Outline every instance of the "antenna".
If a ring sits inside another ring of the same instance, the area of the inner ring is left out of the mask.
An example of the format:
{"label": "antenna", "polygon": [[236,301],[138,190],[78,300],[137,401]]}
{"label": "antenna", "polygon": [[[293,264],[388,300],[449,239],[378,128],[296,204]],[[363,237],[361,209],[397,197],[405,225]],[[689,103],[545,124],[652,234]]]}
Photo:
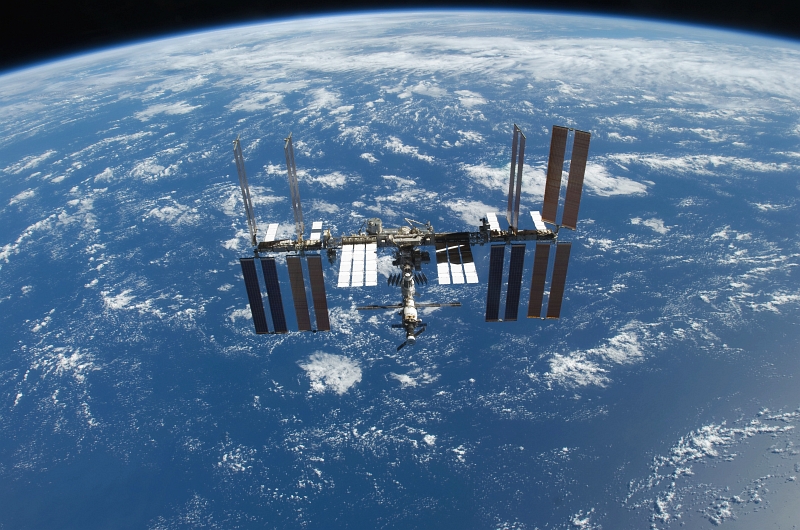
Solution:
{"label": "antenna", "polygon": [[257,247],[257,228],[253,210],[249,186],[246,175],[243,156],[239,136],[234,142],[234,153],[240,186],[242,192],[243,200],[246,212],[248,226],[251,238],[251,244]]}
{"label": "antenna", "polygon": [[298,240],[303,241],[304,225],[302,209],[300,199],[298,182],[292,140],[292,135],[291,131],[289,135],[285,140],[285,146],[284,148],[291,195],[291,199],[293,212]]}

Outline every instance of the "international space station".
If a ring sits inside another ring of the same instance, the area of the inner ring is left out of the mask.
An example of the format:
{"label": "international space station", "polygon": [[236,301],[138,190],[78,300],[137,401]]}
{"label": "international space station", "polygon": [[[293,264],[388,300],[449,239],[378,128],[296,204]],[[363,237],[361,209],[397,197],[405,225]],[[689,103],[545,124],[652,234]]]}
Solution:
{"label": "international space station", "polygon": [[[560,317],[571,248],[571,242],[558,240],[560,228],[576,229],[591,134],[585,131],[553,125],[542,210],[530,212],[532,228],[522,228],[520,221],[520,204],[526,137],[514,123],[506,216],[507,229],[501,228],[495,212],[487,212],[476,231],[436,232],[430,222],[422,223],[406,218],[407,225],[396,228],[384,227],[380,218],[367,219],[365,230],[349,235],[333,236],[321,221],[313,221],[308,239],[306,236],[291,132],[285,140],[284,148],[296,236],[289,239],[277,239],[278,223],[268,224],[263,240],[259,238],[240,140],[234,140],[234,154],[254,257],[243,257],[240,262],[256,334],[288,333],[275,255],[285,254],[298,331],[331,331],[322,261],[323,252],[332,266],[338,261],[337,288],[372,287],[378,283],[378,251],[391,250],[397,271],[388,277],[387,284],[400,288],[401,302],[396,304],[358,306],[357,310],[396,310],[401,320],[391,326],[403,330],[406,339],[396,349],[414,344],[428,324],[420,319],[417,309],[431,307],[459,307],[460,302],[422,303],[416,300],[417,288],[429,284],[422,266],[430,262],[429,248],[435,250],[438,285],[477,284],[479,280],[472,253],[473,245],[490,245],[485,317],[486,322],[516,321],[518,316],[524,260],[528,243],[534,247],[532,273],[526,317],[556,319]],[[272,332],[267,321],[257,267],[259,261],[270,310]],[[569,138],[573,139],[566,187],[562,185],[562,176]],[[501,294],[505,269],[506,289],[504,314],[500,317]],[[546,314],[542,311],[548,272],[550,278]],[[305,270],[308,276],[312,306],[308,302]],[[511,248],[507,268],[505,255],[507,245]],[[561,206],[562,187],[566,189]],[[313,312],[315,325],[310,321]]]}

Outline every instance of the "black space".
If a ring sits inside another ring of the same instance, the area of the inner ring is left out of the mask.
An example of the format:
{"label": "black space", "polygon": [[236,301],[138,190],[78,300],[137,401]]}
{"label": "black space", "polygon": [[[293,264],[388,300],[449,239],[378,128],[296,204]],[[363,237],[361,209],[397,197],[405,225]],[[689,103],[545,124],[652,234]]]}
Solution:
{"label": "black space", "polygon": [[238,22],[347,11],[444,7],[486,7],[567,11],[661,19],[744,30],[800,39],[800,0],[761,1],[723,0],[548,0],[455,1],[449,0],[431,2],[395,0],[389,1],[342,0],[325,2],[314,0],[123,0],[16,0],[11,8],[4,8],[0,17],[0,70],[13,69],[37,62],[117,43]]}

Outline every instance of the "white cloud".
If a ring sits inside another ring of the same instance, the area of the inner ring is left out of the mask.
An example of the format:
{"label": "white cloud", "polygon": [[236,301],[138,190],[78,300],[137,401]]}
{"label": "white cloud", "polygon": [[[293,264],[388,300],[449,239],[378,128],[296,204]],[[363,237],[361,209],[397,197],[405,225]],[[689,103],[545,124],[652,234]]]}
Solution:
{"label": "white cloud", "polygon": [[637,217],[635,218],[631,218],[630,222],[634,225],[642,225],[650,228],[656,232],[660,234],[664,235],[668,233],[670,228],[665,225],[662,219],[652,218],[644,220]]}
{"label": "white cloud", "polygon": [[655,154],[621,153],[607,156],[611,160],[626,165],[634,163],[640,164],[657,171],[668,171],[679,174],[686,174],[711,175],[722,174],[729,175],[731,171],[770,172],[788,171],[794,169],[791,164],[785,163],[763,162],[741,157],[714,155],[688,155],[677,157],[671,157]]}
{"label": "white cloud", "polygon": [[379,160],[371,153],[363,153],[359,156],[371,163],[375,163]]}
{"label": "white cloud", "polygon": [[175,165],[167,167],[160,165],[154,157],[149,158],[137,163],[130,172],[130,176],[147,180],[155,180],[166,176],[170,176],[177,169]]}
{"label": "white cloud", "polygon": [[479,226],[481,218],[485,217],[487,213],[495,211],[497,209],[478,201],[458,200],[441,203],[456,214],[466,223],[471,226]]}
{"label": "white cloud", "polygon": [[101,293],[105,307],[112,310],[117,310],[129,308],[131,301],[137,296],[129,294],[133,291],[131,289],[127,289],[117,295],[112,295],[111,291],[102,291]]}
{"label": "white cloud", "polygon": [[549,361],[550,369],[545,375],[548,381],[555,382],[567,387],[576,387],[592,385],[603,387],[610,382],[609,373],[611,368],[615,365],[627,364],[639,362],[643,359],[644,354],[639,335],[646,335],[645,326],[637,321],[632,321],[624,326],[618,334],[608,339],[600,346],[583,351],[578,351],[567,354],[555,354]]}
{"label": "white cloud", "polygon": [[23,158],[22,160],[5,168],[4,171],[13,174],[18,174],[24,171],[35,168],[44,161],[56,154],[56,150],[49,150],[40,155],[34,155]]}
{"label": "white cloud", "polygon": [[194,224],[201,218],[197,212],[197,208],[191,208],[176,202],[174,204],[157,207],[150,210],[145,216],[145,218],[153,218],[165,223],[175,226]]}
{"label": "white cloud", "polygon": [[174,115],[187,114],[200,106],[192,106],[184,101],[174,103],[151,105],[144,110],[135,113],[134,117],[142,121],[147,121],[155,116],[161,114]]}
{"label": "white cloud", "polygon": [[311,389],[314,392],[320,393],[330,390],[340,395],[345,393],[362,379],[362,372],[358,363],[347,357],[320,352],[316,352],[310,356],[306,362],[300,363],[300,367],[305,371],[311,382]]}
{"label": "white cloud", "polygon": [[585,354],[579,353],[568,355],[555,354],[549,361],[550,368],[546,375],[548,379],[566,386],[585,386],[589,385],[604,386],[609,380],[606,374],[607,370],[603,369],[595,362],[587,358]]}
{"label": "white cloud", "polygon": [[248,93],[243,95],[232,103],[227,107],[230,111],[237,112],[235,111],[253,112],[262,110],[268,107],[274,107],[280,105],[283,101],[284,95],[276,92],[257,92],[253,93]]}
{"label": "white cloud", "polygon": [[647,193],[647,185],[634,181],[625,177],[613,177],[604,166],[596,163],[588,162],[586,166],[584,184],[586,190],[599,196],[634,195],[643,195]]}
{"label": "white cloud", "polygon": [[423,371],[420,367],[406,374],[389,373],[388,376],[398,381],[402,388],[416,387],[417,386],[431,383],[437,380],[439,376],[436,374],[433,375]]}
{"label": "white cloud", "polygon": [[109,181],[113,180],[114,175],[113,168],[107,167],[100,173],[95,176],[94,179],[95,182]]}
{"label": "white cloud", "polygon": [[337,213],[340,209],[338,205],[321,200],[317,199],[313,199],[311,203],[311,211],[317,213],[322,213],[333,214]]}
{"label": "white cloud", "polygon": [[330,188],[342,188],[352,177],[338,171],[333,172],[328,174],[316,176],[305,175],[305,180],[317,183]]}
{"label": "white cloud", "polygon": [[26,200],[33,197],[35,195],[35,191],[32,189],[28,189],[19,193],[10,199],[9,204],[10,205]]}
{"label": "white cloud", "polygon": [[475,131],[467,131],[457,130],[460,137],[460,139],[453,145],[458,146],[472,144],[478,144],[484,142],[484,137],[479,133]]}
{"label": "white cloud", "polygon": [[459,90],[455,92],[459,97],[459,102],[464,106],[469,108],[480,105],[484,104],[488,101],[478,93],[467,90]]}
{"label": "white cloud", "polygon": [[628,142],[628,143],[636,141],[637,139],[636,137],[627,135],[623,136],[616,132],[611,132],[607,134],[607,138],[611,140],[619,141],[624,142]]}
{"label": "white cloud", "polygon": [[405,145],[398,137],[390,136],[386,141],[384,145],[387,148],[398,154],[407,154],[424,161],[433,162],[433,157],[428,155],[420,154],[418,147]]}

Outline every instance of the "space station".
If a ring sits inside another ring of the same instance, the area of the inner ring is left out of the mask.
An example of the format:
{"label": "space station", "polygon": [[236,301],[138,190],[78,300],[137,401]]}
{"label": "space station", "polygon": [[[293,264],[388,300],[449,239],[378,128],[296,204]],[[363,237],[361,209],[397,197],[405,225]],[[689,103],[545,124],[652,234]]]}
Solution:
{"label": "space station", "polygon": [[[344,289],[378,286],[378,253],[391,253],[396,270],[387,279],[388,285],[399,288],[400,303],[357,306],[357,310],[393,310],[401,318],[390,326],[403,331],[404,340],[397,348],[413,345],[429,324],[420,319],[417,309],[435,307],[460,307],[460,302],[418,302],[420,292],[430,281],[423,268],[431,262],[431,250],[436,264],[436,280],[440,286],[481,283],[471,250],[475,245],[489,245],[489,269],[486,278],[485,322],[505,322],[518,320],[525,258],[529,246],[533,247],[533,263],[526,317],[530,319],[558,319],[561,313],[571,248],[571,242],[558,240],[562,229],[576,230],[591,135],[585,131],[554,125],[552,131],[542,209],[530,212],[530,222],[520,223],[520,208],[526,137],[520,128],[514,123],[505,228],[501,227],[496,212],[487,212],[476,230],[459,232],[436,232],[431,223],[405,219],[407,225],[386,228],[380,218],[369,219],[356,234],[332,235],[322,221],[313,221],[307,238],[301,201],[291,132],[283,143],[295,228],[295,238],[278,239],[278,223],[269,223],[262,239],[256,222],[240,139],[234,140],[234,155],[243,199],[253,256],[239,258],[256,334],[289,333],[275,256],[284,254],[298,331],[327,332],[331,330],[323,261],[324,256],[336,277],[335,288]],[[572,139],[567,179],[563,178],[565,159]],[[501,292],[506,285],[505,306],[501,317]],[[264,293],[269,307],[269,323],[264,304]]]}

